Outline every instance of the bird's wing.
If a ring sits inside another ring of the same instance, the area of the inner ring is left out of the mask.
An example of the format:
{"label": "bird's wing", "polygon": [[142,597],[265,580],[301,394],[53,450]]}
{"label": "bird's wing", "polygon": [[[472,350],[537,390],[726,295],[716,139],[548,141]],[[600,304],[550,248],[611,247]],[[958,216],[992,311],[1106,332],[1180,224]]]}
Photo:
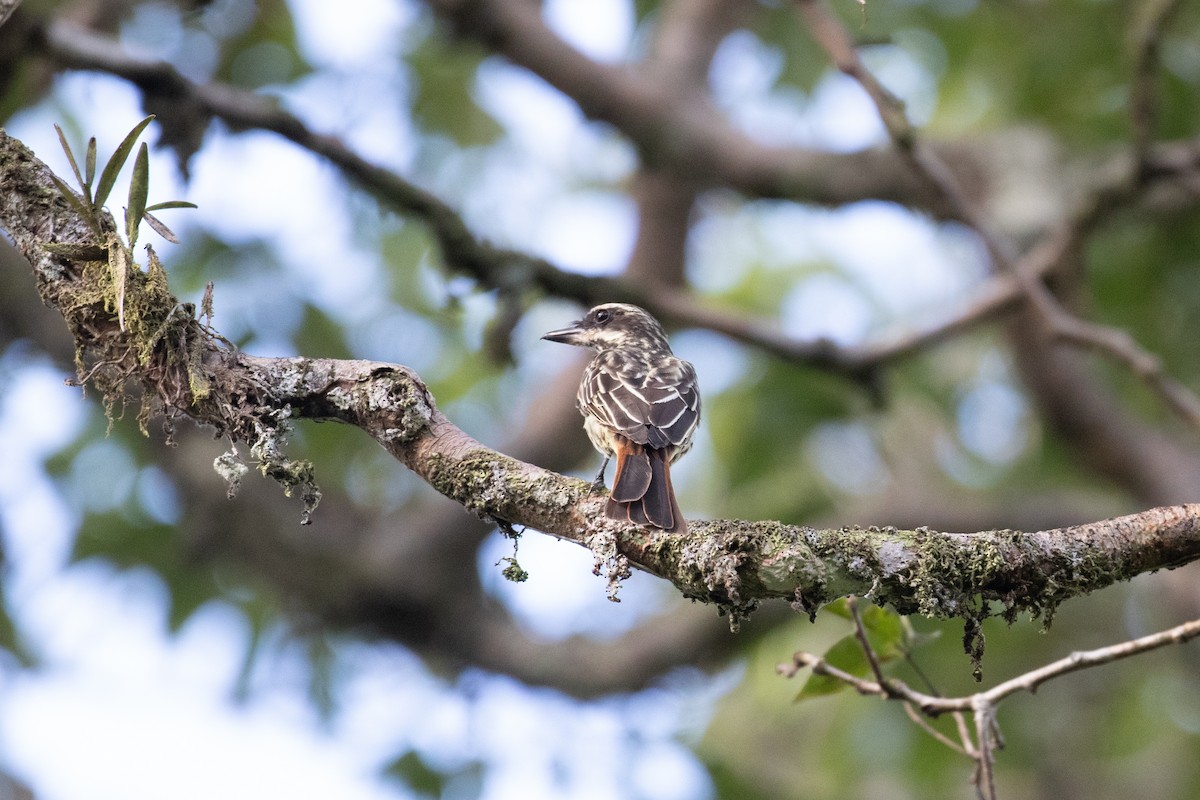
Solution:
{"label": "bird's wing", "polygon": [[579,394],[579,407],[606,426],[636,443],[660,449],[670,446],[677,447],[687,443],[699,422],[700,400],[695,371],[691,364],[667,355],[661,363],[630,369],[618,359],[597,359],[585,375]]}

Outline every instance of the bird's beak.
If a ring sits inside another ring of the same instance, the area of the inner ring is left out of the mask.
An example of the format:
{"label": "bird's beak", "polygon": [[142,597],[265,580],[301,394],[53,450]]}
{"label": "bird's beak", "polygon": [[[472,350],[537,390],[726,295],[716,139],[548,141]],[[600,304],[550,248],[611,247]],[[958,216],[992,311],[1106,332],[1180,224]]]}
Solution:
{"label": "bird's beak", "polygon": [[541,337],[542,339],[572,345],[584,345],[583,336],[584,332],[580,322],[576,322],[572,326],[548,332]]}

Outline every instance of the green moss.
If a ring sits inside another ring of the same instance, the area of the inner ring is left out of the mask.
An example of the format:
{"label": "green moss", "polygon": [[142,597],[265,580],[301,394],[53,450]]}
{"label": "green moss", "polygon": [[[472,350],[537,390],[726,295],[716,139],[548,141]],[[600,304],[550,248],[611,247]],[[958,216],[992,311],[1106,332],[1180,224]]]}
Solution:
{"label": "green moss", "polygon": [[507,518],[512,515],[505,511],[515,498],[533,496],[536,486],[526,472],[518,468],[518,462],[499,457],[492,451],[480,448],[453,458],[433,453],[429,459],[426,478],[437,491],[461,503],[468,509],[478,514]]}
{"label": "green moss", "polygon": [[195,320],[192,306],[179,303],[170,291],[166,273],[152,248],[147,247],[148,265],[143,271],[115,234],[109,233],[105,248],[94,249],[107,255],[107,259],[80,262],[78,279],[59,283],[55,299],[75,333],[77,381],[91,383],[101,394],[109,417],[118,403],[125,404],[126,383],[135,376],[141,379],[143,389],[138,420],[144,433],[149,416],[171,405],[187,406],[210,395],[211,385],[202,360],[208,343]]}

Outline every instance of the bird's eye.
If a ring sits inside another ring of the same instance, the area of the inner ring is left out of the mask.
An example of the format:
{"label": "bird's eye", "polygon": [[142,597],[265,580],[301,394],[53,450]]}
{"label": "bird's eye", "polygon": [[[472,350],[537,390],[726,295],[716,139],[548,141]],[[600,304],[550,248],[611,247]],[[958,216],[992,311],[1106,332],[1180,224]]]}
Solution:
{"label": "bird's eye", "polygon": [[605,309],[596,312],[595,319],[598,324],[606,324],[612,317],[612,311]]}

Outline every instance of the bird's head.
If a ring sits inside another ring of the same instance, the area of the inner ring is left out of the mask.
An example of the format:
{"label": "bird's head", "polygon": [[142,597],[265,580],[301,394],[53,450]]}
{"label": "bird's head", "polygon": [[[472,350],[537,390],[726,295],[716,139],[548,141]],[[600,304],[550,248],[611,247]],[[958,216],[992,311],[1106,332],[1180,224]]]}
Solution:
{"label": "bird's head", "polygon": [[648,312],[637,306],[618,303],[609,303],[595,306],[571,326],[546,333],[541,339],[604,351],[616,348],[636,348],[640,349],[669,348],[665,332],[660,324]]}

